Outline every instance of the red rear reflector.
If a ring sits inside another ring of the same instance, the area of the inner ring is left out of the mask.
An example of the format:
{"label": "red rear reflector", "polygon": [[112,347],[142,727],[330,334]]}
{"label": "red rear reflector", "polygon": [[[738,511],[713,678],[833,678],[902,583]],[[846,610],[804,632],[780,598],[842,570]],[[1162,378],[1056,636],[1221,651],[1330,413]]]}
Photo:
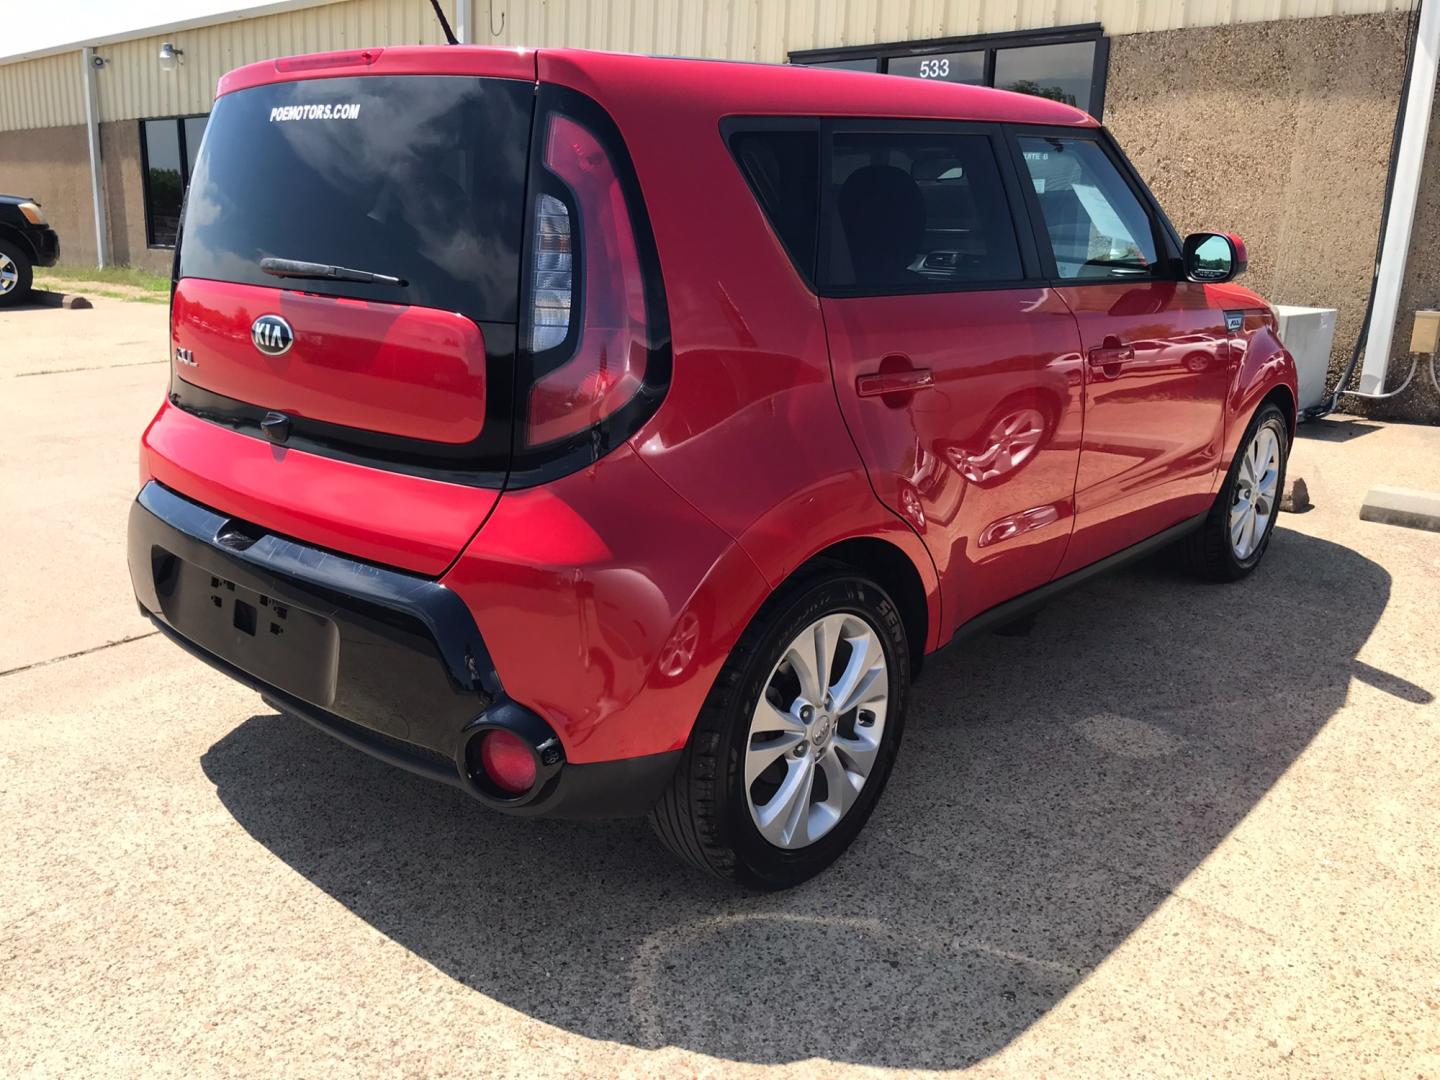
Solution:
{"label": "red rear reflector", "polygon": [[523,794],[533,787],[537,774],[535,754],[522,738],[508,731],[493,730],[483,736],[480,748],[480,762],[487,777],[499,790],[512,794]]}
{"label": "red rear reflector", "polygon": [[535,383],[530,395],[528,441],[533,446],[571,435],[602,422],[629,402],[642,386],[647,358],[647,337],[643,276],[633,227],[616,169],[598,138],[588,129],[566,115],[551,116],[545,150],[545,166],[567,184],[576,202],[578,222],[570,222],[569,229],[579,234],[583,265],[571,268],[582,289],[583,303],[575,355]]}
{"label": "red rear reflector", "polygon": [[368,49],[285,58],[276,60],[274,64],[277,71],[288,72],[337,67],[370,65],[376,62],[383,52],[383,48]]}

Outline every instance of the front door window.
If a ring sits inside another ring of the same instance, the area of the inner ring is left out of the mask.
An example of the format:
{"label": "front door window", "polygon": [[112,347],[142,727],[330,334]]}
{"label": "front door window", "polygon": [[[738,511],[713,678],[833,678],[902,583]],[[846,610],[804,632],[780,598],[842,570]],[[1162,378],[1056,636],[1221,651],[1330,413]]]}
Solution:
{"label": "front door window", "polygon": [[1145,208],[1098,143],[1091,140],[1024,136],[1018,140],[1034,190],[1060,278],[1078,280],[1128,279],[1153,276],[1157,265],[1155,237]]}

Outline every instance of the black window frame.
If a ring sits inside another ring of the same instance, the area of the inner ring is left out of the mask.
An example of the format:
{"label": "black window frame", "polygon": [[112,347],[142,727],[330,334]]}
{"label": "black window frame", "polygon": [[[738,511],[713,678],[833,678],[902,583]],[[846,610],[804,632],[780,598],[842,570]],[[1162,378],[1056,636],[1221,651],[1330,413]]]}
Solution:
{"label": "black window frame", "polygon": [[[1054,288],[1081,288],[1089,286],[1184,280],[1180,236],[1155,197],[1106,128],[1076,128],[1048,125],[1002,124],[1012,163],[1024,180],[1021,190],[1025,215],[1030,221],[1032,236],[1039,255],[1045,283]],[[1064,278],[1059,275],[1043,214],[1023,157],[1020,138],[1054,138],[1095,143],[1131,190],[1149,219],[1156,256],[1155,268],[1151,274],[1103,278]]]}
{"label": "black window frame", "polygon": [[1110,46],[1110,39],[1099,22],[1040,30],[1030,30],[885,43],[792,51],[788,55],[789,63],[808,65],[846,60],[877,59],[879,73],[888,74],[889,60],[899,57],[923,57],[928,55],[984,50],[984,86],[994,87],[995,53],[1007,48],[1093,42],[1095,46],[1091,79],[1091,89],[1094,108],[1087,111],[1098,120],[1103,119]]}
{"label": "black window frame", "polygon": [[[191,177],[190,157],[188,150],[185,121],[202,118],[208,120],[210,114],[206,112],[142,118],[137,121],[141,171],[141,190],[145,221],[146,243],[148,249],[172,251],[178,250],[180,231],[183,226],[183,211]],[[170,243],[157,243],[155,239],[155,226],[150,187],[149,149],[146,128],[147,123],[168,122],[175,124],[181,176],[181,215],[177,224],[175,240]]]}

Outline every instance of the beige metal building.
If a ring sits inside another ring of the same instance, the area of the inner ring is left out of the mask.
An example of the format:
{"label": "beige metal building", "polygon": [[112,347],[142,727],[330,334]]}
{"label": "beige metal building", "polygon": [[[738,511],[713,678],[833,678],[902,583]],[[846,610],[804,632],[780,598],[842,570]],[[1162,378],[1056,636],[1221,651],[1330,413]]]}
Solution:
{"label": "beige metal building", "polygon": [[[1419,14],[1414,0],[441,0],[462,41],[505,45],[572,46],[770,62],[827,63],[917,77],[985,82],[1068,99],[1098,115],[1117,135],[1182,232],[1214,226],[1240,232],[1250,245],[1249,283],[1277,302],[1338,308],[1335,361],[1349,354],[1369,295],[1408,41]],[[426,0],[283,0],[228,16],[142,28],[120,38],[76,40],[40,54],[0,57],[0,191],[35,196],[61,234],[64,261],[168,268],[183,189],[219,76],[237,65],[278,55],[389,44],[439,43],[443,37]],[[1424,152],[1415,169],[1418,193],[1394,281],[1399,297],[1390,349],[1392,382],[1405,373],[1410,312],[1440,306],[1440,127],[1439,121],[1410,142]],[[1393,416],[1440,420],[1440,405],[1422,376],[1409,393],[1371,407]]]}

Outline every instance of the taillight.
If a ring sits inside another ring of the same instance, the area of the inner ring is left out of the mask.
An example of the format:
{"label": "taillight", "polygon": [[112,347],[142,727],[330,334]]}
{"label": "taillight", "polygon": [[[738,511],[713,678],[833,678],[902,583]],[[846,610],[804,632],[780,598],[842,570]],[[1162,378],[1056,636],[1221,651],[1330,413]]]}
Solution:
{"label": "taillight", "polygon": [[569,212],[564,203],[552,195],[542,194],[537,201],[535,215],[533,272],[529,346],[532,352],[541,352],[560,345],[567,336],[570,320],[574,285]]}
{"label": "taillight", "polygon": [[544,137],[542,165],[560,185],[554,194],[541,192],[534,202],[528,337],[535,373],[526,404],[526,446],[535,447],[577,435],[606,422],[635,398],[647,381],[647,366],[655,347],[647,317],[646,279],[625,189],[617,164],[596,131],[568,114],[549,112]]}

